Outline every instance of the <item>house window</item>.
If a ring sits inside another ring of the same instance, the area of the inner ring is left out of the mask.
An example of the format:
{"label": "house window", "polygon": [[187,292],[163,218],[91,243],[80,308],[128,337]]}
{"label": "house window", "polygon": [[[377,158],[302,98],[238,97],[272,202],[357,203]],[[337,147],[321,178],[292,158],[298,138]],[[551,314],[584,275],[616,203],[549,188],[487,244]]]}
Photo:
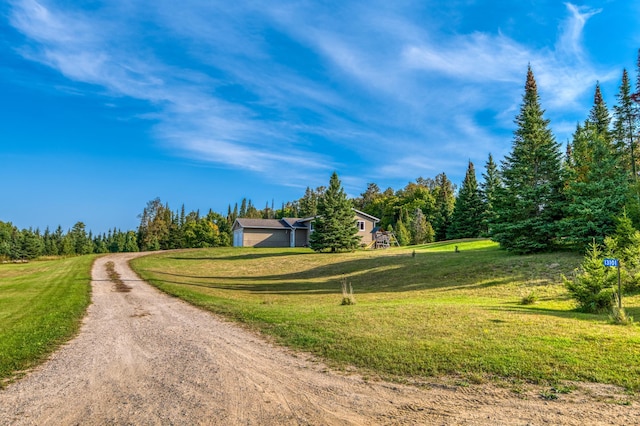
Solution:
{"label": "house window", "polygon": [[365,221],[359,220],[357,222],[357,226],[359,231],[365,231]]}

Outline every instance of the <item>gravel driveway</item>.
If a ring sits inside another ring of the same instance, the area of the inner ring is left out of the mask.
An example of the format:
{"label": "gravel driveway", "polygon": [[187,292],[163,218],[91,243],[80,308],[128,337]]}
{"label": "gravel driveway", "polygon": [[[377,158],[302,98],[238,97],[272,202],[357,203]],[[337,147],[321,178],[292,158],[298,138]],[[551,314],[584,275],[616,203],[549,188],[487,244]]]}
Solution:
{"label": "gravel driveway", "polygon": [[[98,258],[93,267],[93,300],[78,336],[23,379],[0,391],[0,425],[132,424],[141,425],[202,424],[233,425],[310,424],[314,425],[371,424],[573,424],[640,424],[640,415],[637,403],[627,406],[608,402],[625,396],[613,387],[589,385],[556,401],[544,401],[535,390],[517,395],[512,390],[486,384],[463,387],[440,383],[420,388],[364,379],[360,376],[333,372],[317,361],[272,345],[253,333],[160,292],[139,279],[128,266],[128,261],[139,254],[115,254]],[[132,291],[119,293],[107,276],[105,263],[114,261],[116,270]]]}

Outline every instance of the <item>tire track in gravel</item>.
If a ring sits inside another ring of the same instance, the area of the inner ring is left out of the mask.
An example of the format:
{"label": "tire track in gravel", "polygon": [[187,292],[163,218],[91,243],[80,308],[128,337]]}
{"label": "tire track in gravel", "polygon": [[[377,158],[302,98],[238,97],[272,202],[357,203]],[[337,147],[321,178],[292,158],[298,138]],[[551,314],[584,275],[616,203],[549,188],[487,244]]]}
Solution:
{"label": "tire track in gravel", "polygon": [[[594,401],[593,397],[576,394],[568,401],[544,401],[535,398],[527,399],[492,385],[481,385],[468,388],[438,385],[425,389],[383,382],[367,382],[359,376],[335,373],[303,354],[295,354],[271,344],[238,326],[162,293],[138,278],[128,265],[128,261],[143,254],[112,254],[97,259],[92,270],[93,299],[78,336],[23,379],[0,391],[0,425],[120,424],[161,425],[188,424],[243,425],[450,424],[491,425],[496,424],[639,424],[640,418],[636,403],[626,407]],[[130,292],[117,292],[108,277],[105,265],[111,260],[125,285],[132,287]]]}

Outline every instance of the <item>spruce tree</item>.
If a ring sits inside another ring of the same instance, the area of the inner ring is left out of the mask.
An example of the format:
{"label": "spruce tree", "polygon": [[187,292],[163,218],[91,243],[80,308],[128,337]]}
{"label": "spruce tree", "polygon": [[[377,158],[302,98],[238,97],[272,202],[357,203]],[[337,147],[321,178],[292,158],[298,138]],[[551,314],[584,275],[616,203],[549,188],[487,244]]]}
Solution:
{"label": "spruce tree", "polygon": [[456,199],[451,219],[451,225],[447,232],[447,239],[470,238],[480,237],[483,217],[483,205],[480,191],[477,183],[474,165],[470,160],[466,174],[460,190]]}
{"label": "spruce tree", "polygon": [[439,241],[447,239],[447,231],[451,223],[451,215],[452,215],[455,202],[454,191],[455,193],[455,188],[451,182],[447,177],[445,173],[441,173],[435,177],[435,186],[434,190],[435,194],[435,205],[433,219],[433,226],[435,233],[435,240]]}
{"label": "spruce tree", "polygon": [[480,185],[483,204],[483,209],[482,230],[483,234],[488,236],[491,235],[492,229],[492,225],[496,220],[495,207],[497,192],[501,185],[500,173],[497,164],[495,163],[491,154],[489,154],[488,160],[485,166],[485,172],[483,175],[483,181]]}
{"label": "spruce tree", "polygon": [[357,235],[358,230],[351,202],[346,195],[336,172],[331,175],[329,186],[324,193],[318,200],[317,211],[318,215],[314,221],[314,230],[310,236],[310,247],[315,251],[329,251],[334,252],[355,250],[359,245],[361,237]]}
{"label": "spruce tree", "polygon": [[411,244],[411,234],[406,225],[406,215],[403,208],[400,211],[399,217],[396,223],[395,230],[396,238],[399,244],[403,246]]}
{"label": "spruce tree", "polygon": [[594,240],[600,244],[604,242],[604,238],[614,232],[616,227],[616,217],[622,213],[628,194],[627,174],[620,163],[620,156],[611,143],[597,126],[587,121],[584,127],[578,126],[572,142],[572,153],[566,164],[567,184],[565,191],[566,200],[564,217],[561,223],[562,233],[566,240],[580,248],[584,248]]}
{"label": "spruce tree", "polygon": [[622,153],[625,164],[631,178],[635,179],[637,175],[636,171],[637,167],[637,155],[638,151],[637,140],[637,117],[634,102],[632,98],[631,87],[627,71],[623,69],[621,84],[618,93],[616,97],[618,102],[614,107],[614,117],[613,136],[617,149]]}
{"label": "spruce tree", "polygon": [[501,174],[504,185],[499,189],[495,207],[497,219],[493,226],[492,238],[504,248],[519,253],[527,253],[548,250],[554,246],[558,229],[558,222],[562,217],[562,189],[563,183],[559,145],[556,141],[549,127],[549,120],[544,118],[544,112],[540,105],[536,82],[531,68],[529,65],[521,109],[515,121],[518,127],[515,131],[511,153],[503,161]]}
{"label": "spruce tree", "polygon": [[243,218],[245,218],[247,214],[247,199],[245,198],[243,198],[241,204],[238,217]]}
{"label": "spruce tree", "polygon": [[319,191],[315,191],[308,187],[307,186],[304,196],[298,201],[299,207],[299,212],[301,217],[312,217],[318,215],[318,205]]}
{"label": "spruce tree", "polygon": [[577,271],[573,279],[568,279],[564,276],[562,277],[565,285],[573,298],[577,301],[579,309],[588,312],[596,313],[605,311],[611,307],[613,299],[613,286],[615,283],[616,275],[612,268],[605,267],[603,264],[603,254],[598,245],[594,242],[589,244],[585,257],[581,266]]}
{"label": "spruce tree", "polygon": [[587,121],[589,123],[593,126],[596,133],[600,135],[607,141],[611,141],[611,130],[610,132],[611,117],[604,101],[602,95],[599,83],[597,82],[594,95],[594,104],[589,114]]}

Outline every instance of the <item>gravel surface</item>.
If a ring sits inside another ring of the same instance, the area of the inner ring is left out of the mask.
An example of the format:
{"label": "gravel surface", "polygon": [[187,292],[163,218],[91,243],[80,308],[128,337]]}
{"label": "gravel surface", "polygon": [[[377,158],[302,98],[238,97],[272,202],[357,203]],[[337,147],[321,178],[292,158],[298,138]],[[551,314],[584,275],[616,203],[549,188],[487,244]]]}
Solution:
{"label": "gravel surface", "polygon": [[[420,387],[366,380],[355,374],[349,375],[331,371],[311,357],[275,346],[247,330],[162,293],[140,280],[128,266],[128,260],[141,254],[118,254],[101,257],[93,265],[93,300],[78,336],[53,355],[49,361],[0,392],[0,425],[102,425],[106,424],[165,425],[213,424],[218,425],[341,425],[345,424],[524,425],[551,424],[555,425],[640,424],[640,411],[637,401],[625,406],[614,402],[629,401],[616,387],[580,384],[578,390],[552,401],[540,398],[540,389],[530,388],[520,394],[491,384],[464,386],[447,385],[445,381]],[[124,283],[132,290],[120,292],[108,278],[106,264],[113,261]]]}

